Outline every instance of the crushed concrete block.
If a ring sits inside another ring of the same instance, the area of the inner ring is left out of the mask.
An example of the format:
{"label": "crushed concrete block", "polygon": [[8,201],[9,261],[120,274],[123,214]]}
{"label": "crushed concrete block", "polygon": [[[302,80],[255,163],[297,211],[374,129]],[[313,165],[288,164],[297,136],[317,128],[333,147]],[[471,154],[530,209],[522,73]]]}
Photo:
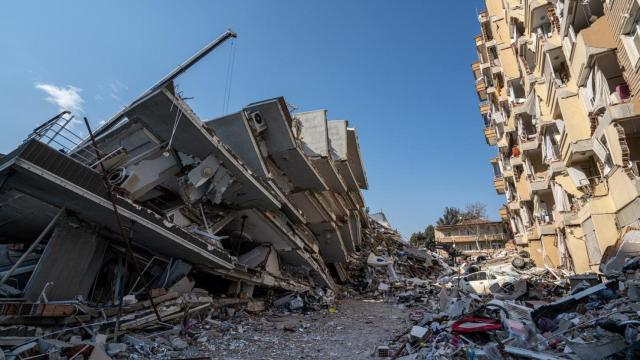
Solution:
{"label": "crushed concrete block", "polygon": [[410,338],[414,341],[419,341],[425,338],[426,334],[428,333],[428,329],[420,326],[413,326],[410,332]]}

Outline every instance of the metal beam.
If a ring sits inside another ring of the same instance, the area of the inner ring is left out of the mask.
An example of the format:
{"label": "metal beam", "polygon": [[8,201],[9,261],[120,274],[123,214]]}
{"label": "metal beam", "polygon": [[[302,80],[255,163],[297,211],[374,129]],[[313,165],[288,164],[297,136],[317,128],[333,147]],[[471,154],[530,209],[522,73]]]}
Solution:
{"label": "metal beam", "polygon": [[46,236],[57,222],[62,215],[65,211],[65,207],[62,207],[41,233],[38,237],[30,246],[13,265],[4,275],[0,281],[0,285],[1,287],[22,263],[26,258]]}
{"label": "metal beam", "polygon": [[[236,38],[238,35],[229,28],[227,31],[211,42],[176,68],[133,101],[130,105],[123,109],[115,115],[108,121],[94,132],[95,137],[98,138],[105,132],[111,129],[125,113],[143,101],[149,96],[169,83],[188,70],[192,66],[202,59],[230,38]],[[84,144],[88,143],[88,140],[85,140]]]}

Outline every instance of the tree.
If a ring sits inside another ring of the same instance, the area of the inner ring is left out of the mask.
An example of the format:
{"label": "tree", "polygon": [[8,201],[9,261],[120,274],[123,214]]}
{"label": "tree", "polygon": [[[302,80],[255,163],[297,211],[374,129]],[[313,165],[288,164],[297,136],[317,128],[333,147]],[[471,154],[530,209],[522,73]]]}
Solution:
{"label": "tree", "polygon": [[458,208],[454,207],[445,207],[443,214],[436,222],[437,225],[454,225],[458,223],[462,220],[462,213]]}
{"label": "tree", "polygon": [[435,229],[433,225],[428,225],[425,230],[424,232],[425,236],[425,247],[431,250],[435,250]]}
{"label": "tree", "polygon": [[413,233],[410,238],[410,244],[414,246],[418,247],[422,245],[426,242],[426,237],[424,232],[420,231],[419,232]]}
{"label": "tree", "polygon": [[474,203],[469,203],[465,205],[465,210],[462,216],[465,219],[486,219],[486,204],[479,202],[472,202]]}
{"label": "tree", "polygon": [[433,250],[435,245],[435,229],[433,225],[428,225],[424,231],[420,231],[412,234],[410,238],[410,244],[419,247],[423,246],[429,249]]}

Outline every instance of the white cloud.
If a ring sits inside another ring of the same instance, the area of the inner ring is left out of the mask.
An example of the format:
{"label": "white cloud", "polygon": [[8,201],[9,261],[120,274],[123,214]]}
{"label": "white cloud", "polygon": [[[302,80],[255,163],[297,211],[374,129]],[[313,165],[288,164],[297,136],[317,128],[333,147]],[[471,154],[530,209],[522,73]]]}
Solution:
{"label": "white cloud", "polygon": [[43,91],[49,96],[44,99],[53,104],[57,105],[60,111],[67,110],[76,113],[82,113],[83,111],[82,104],[85,102],[79,93],[83,90],[74,86],[68,85],[65,87],[60,87],[50,84],[40,83],[36,83],[35,88]]}

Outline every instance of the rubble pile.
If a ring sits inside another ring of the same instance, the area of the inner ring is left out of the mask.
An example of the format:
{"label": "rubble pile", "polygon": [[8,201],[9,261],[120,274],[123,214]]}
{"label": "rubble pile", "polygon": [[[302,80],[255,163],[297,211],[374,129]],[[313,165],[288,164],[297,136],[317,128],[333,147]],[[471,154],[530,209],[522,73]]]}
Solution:
{"label": "rubble pile", "polygon": [[[103,349],[111,356],[119,352],[133,354],[130,346],[118,345],[129,332],[194,326],[204,326],[220,312],[233,311],[255,312],[273,308],[289,311],[306,311],[331,306],[337,286],[334,276],[343,273],[348,257],[357,251],[369,222],[362,191],[368,184],[356,132],[346,120],[329,120],[326,109],[293,113],[283,97],[256,102],[218,118],[202,120],[190,105],[189,89],[178,88],[177,78],[234,34],[230,30],[198,52],[94,131],[85,117],[82,131],[72,113],[64,111],[34,129],[18,147],[0,158],[0,325],[3,334],[0,345],[8,357],[46,356],[53,352],[76,358]],[[165,346],[177,349],[184,339]]]}
{"label": "rubble pile", "polygon": [[[275,314],[285,317],[293,312],[299,313],[303,310],[318,310],[332,305],[334,300],[330,294],[326,294],[320,289],[307,293],[288,295],[270,302],[264,300],[214,297],[201,289],[195,288],[186,293],[171,291],[153,298],[154,304],[162,321],[157,319],[150,301],[132,302],[117,308],[99,308],[78,302],[74,304],[35,304],[30,308],[20,303],[3,303],[2,345],[6,347],[6,357],[18,359],[28,357],[71,358],[81,355],[90,358],[180,358],[209,357],[212,350],[220,350],[225,336],[230,333],[240,333],[247,329],[259,330],[266,314]],[[231,349],[240,345],[226,344]],[[22,324],[31,322],[31,326]],[[287,328],[282,330],[296,330]]]}
{"label": "rubble pile", "polygon": [[[537,268],[527,256],[506,249],[464,260],[408,245],[381,213],[369,214],[361,190],[368,186],[356,133],[346,120],[328,120],[327,110],[292,112],[283,97],[250,104],[235,113],[202,122],[173,81],[233,33],[227,33],[168,75],[94,132],[85,118],[87,137],[73,131],[74,116],[65,110],[37,128],[13,151],[0,160],[0,359],[208,358],[240,353],[256,358],[251,343],[269,347],[285,347],[290,358],[300,351],[278,338],[284,332],[295,333],[303,347],[312,335],[317,342],[328,336],[347,349],[352,341],[342,341],[332,327],[341,304],[358,299],[365,303],[394,304],[413,325],[369,351],[372,356],[411,359],[565,359],[640,358],[640,259],[626,256],[637,253],[637,231],[628,233],[625,242],[604,263],[603,274],[573,274],[558,270]],[[351,314],[355,317],[385,320],[382,316]],[[367,336],[367,329],[358,329],[357,337]],[[330,343],[323,348],[333,355]]]}
{"label": "rubble pile", "polygon": [[343,288],[347,296],[354,298],[379,299],[397,296],[407,301],[420,297],[419,292],[429,283],[436,282],[439,277],[450,274],[454,272],[440,256],[428,250],[415,248],[403,240],[398,232],[392,229],[382,213],[372,214],[369,227],[364,231],[360,251],[352,254],[346,266],[347,277]]}
{"label": "rubble pile", "polygon": [[524,271],[514,268],[507,256],[501,265],[489,259],[489,265],[482,263],[467,268],[473,271],[464,273],[465,266],[458,267],[458,274],[442,276],[436,281],[421,283],[421,290],[408,296],[406,291],[398,293],[393,301],[407,309],[407,314],[414,324],[403,334],[378,347],[374,355],[378,357],[391,357],[401,359],[489,359],[493,360],[512,359],[637,359],[640,355],[640,291],[640,258],[628,260],[620,272],[609,274],[606,280],[595,274],[570,276],[548,269],[531,268]]}

